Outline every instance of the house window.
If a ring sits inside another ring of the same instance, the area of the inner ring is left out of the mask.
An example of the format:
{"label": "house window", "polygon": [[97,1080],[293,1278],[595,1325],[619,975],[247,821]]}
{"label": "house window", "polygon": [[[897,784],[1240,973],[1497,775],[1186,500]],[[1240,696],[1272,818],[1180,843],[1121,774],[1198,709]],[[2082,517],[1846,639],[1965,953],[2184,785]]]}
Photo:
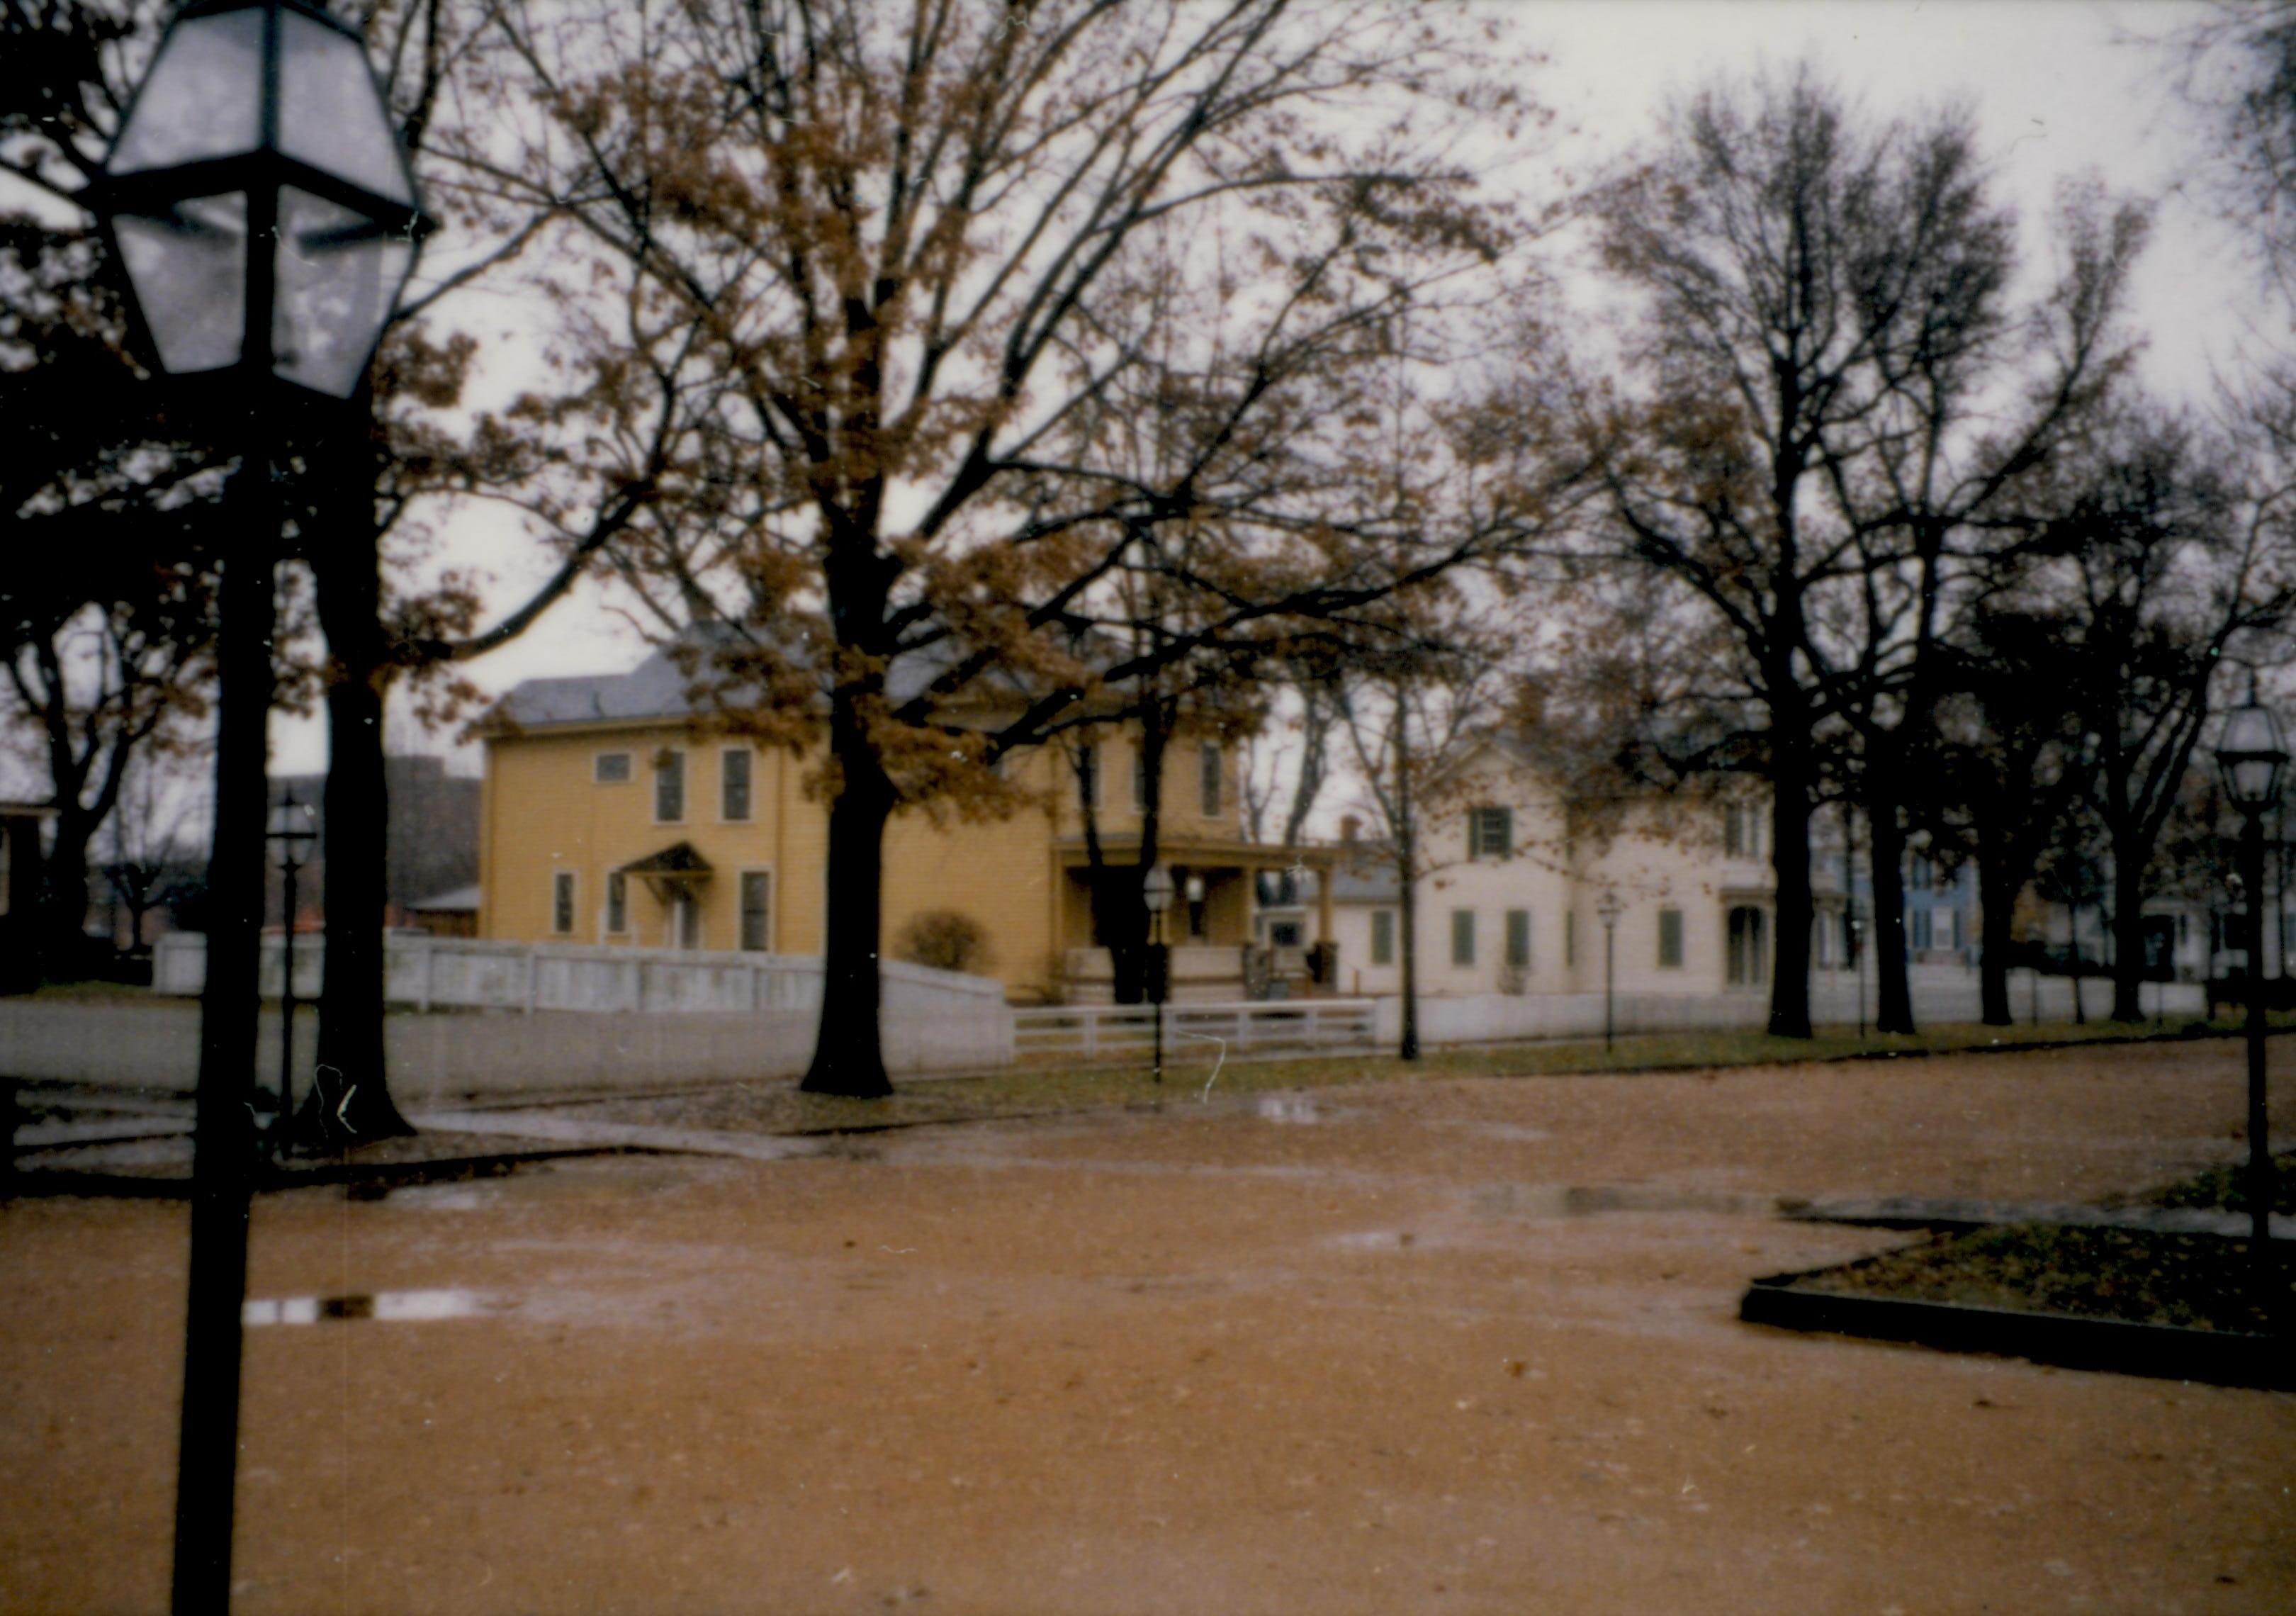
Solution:
{"label": "house window", "polygon": [[1726,857],[1734,858],[1744,857],[1743,813],[1739,806],[1733,804],[1724,808],[1724,852]]}
{"label": "house window", "polygon": [[1906,915],[1909,947],[1916,951],[1929,950],[1932,946],[1932,915],[1930,909],[1923,907],[1908,910]]}
{"label": "house window", "polygon": [[627,892],[627,876],[617,871],[609,874],[607,880],[605,929],[610,935],[626,934],[628,931]]}
{"label": "house window", "polygon": [[770,873],[766,871],[744,871],[740,877],[740,947],[743,951],[765,952],[770,949]]}
{"label": "house window", "polygon": [[1269,936],[1271,946],[1281,948],[1295,948],[1300,946],[1301,931],[1300,923],[1293,921],[1272,923],[1269,928]]}
{"label": "house window", "polygon": [[559,871],[553,874],[552,929],[554,934],[570,935],[574,931],[576,915],[576,874],[570,871]]}
{"label": "house window", "polygon": [[1766,977],[1766,913],[1757,906],[1735,906],[1727,915],[1727,981],[1734,986],[1759,985]]}
{"label": "house window", "polygon": [[1451,913],[1451,964],[1457,967],[1472,967],[1475,963],[1476,941],[1476,911],[1460,908]]}
{"label": "house window", "polygon": [[721,819],[729,822],[746,822],[751,818],[752,752],[747,748],[727,748],[721,754]]}
{"label": "house window", "polygon": [[1373,911],[1371,918],[1370,963],[1374,965],[1392,965],[1395,961],[1396,936],[1396,912],[1389,908]]}
{"label": "house window", "polygon": [[1909,885],[1915,891],[1932,890],[1934,884],[1934,873],[1931,859],[1924,854],[1916,853],[1911,857]]}
{"label": "house window", "polygon": [[1504,807],[1479,807],[1470,810],[1468,830],[1468,857],[1472,858],[1483,857],[1509,857],[1512,853],[1512,810]]}
{"label": "house window", "polygon": [[665,749],[656,755],[654,768],[654,818],[657,823],[677,823],[685,818],[685,755],[682,751]]}
{"label": "house window", "polygon": [[1199,749],[1199,785],[1201,816],[1207,818],[1218,818],[1223,811],[1223,750],[1217,743],[1202,743]]}
{"label": "house window", "polygon": [[594,781],[597,783],[626,783],[632,778],[632,755],[626,751],[597,753],[594,760]]}
{"label": "house window", "polygon": [[1658,912],[1658,965],[1661,968],[1681,968],[1684,963],[1684,913],[1678,908],[1666,907]]}
{"label": "house window", "polygon": [[1507,910],[1505,917],[1505,964],[1510,969],[1527,970],[1531,966],[1531,915],[1529,910]]}

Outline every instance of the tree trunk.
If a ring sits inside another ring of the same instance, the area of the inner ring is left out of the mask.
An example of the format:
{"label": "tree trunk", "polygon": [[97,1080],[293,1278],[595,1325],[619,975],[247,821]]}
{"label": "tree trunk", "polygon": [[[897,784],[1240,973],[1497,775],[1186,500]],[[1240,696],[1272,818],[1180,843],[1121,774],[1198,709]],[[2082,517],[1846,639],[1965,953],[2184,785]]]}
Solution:
{"label": "tree trunk", "polygon": [[311,549],[318,609],[329,651],[327,707],[330,753],[323,800],[324,960],[314,1077],[296,1129],[300,1136],[341,1145],[414,1133],[389,1090],[384,1024],[385,942],[389,809],[383,719],[386,681],[379,552],[358,472],[362,463],[353,459],[341,507],[345,513],[340,539]]}
{"label": "tree trunk", "polygon": [[1803,746],[1790,742],[1779,748],[1773,765],[1773,865],[1776,887],[1772,1004],[1767,1029],[1772,1036],[1808,1039],[1811,1035],[1808,974],[1814,909],[1809,842],[1810,809],[1810,772]]}
{"label": "tree trunk", "polygon": [[1393,751],[1397,774],[1394,821],[1400,935],[1401,1022],[1398,1057],[1414,1062],[1421,1058],[1417,981],[1415,806],[1411,792],[1411,760],[1408,742],[1408,710],[1400,688],[1396,693]]}
{"label": "tree trunk", "polygon": [[880,962],[884,831],[895,803],[895,792],[857,711],[854,693],[841,689],[832,697],[831,748],[841,778],[829,813],[826,926],[820,1019],[813,1062],[800,1086],[803,1092],[857,1098],[883,1098],[893,1092],[884,1067],[882,1049]]}
{"label": "tree trunk", "polygon": [[[2114,949],[2112,975],[2114,985],[2112,1019],[2132,1022],[2142,1021],[2141,985],[2144,966],[2143,938],[2144,861],[2121,857],[2116,847],[2114,878],[2114,909],[2112,930]],[[2260,909],[2263,893],[2250,894],[2250,902]],[[2259,962],[2251,958],[2250,971],[2257,972]]]}
{"label": "tree trunk", "polygon": [[1981,1023],[1990,1026],[2013,1026],[2008,982],[2014,902],[2022,883],[2006,859],[1980,857],[1979,865],[1981,943],[1980,971]]}
{"label": "tree trunk", "polygon": [[1401,1005],[1401,1024],[1398,1057],[1406,1062],[1421,1059],[1418,1012],[1415,882],[1411,877],[1411,856],[1407,841],[1399,841],[1398,859]]}
{"label": "tree trunk", "polygon": [[1904,874],[1906,838],[1894,802],[1870,802],[1867,808],[1877,991],[1875,1029],[1880,1033],[1913,1034],[1916,1030],[1910,995]]}

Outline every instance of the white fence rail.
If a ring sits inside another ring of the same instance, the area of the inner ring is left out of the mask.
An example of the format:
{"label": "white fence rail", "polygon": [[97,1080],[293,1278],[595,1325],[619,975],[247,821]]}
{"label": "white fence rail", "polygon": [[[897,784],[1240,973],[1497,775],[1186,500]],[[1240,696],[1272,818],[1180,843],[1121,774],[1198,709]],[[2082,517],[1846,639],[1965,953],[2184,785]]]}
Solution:
{"label": "white fence rail", "polygon": [[[386,1000],[416,1007],[646,1013],[749,1013],[774,1010],[816,1010],[820,1005],[822,965],[819,956],[527,944],[397,933],[385,939]],[[1003,1003],[1002,985],[992,980],[886,960],[880,968],[887,1007],[935,1008]],[[205,982],[205,937],[180,932],[165,935],[155,947],[154,987],[161,994],[196,996]],[[316,997],[324,978],[324,939],[308,934],[295,940],[296,989],[302,997]],[[262,942],[260,991],[267,997],[279,996],[285,950],[284,939],[272,934]]]}
{"label": "white fence rail", "polygon": [[[1166,1004],[1162,1008],[1168,1059],[1192,1039],[1217,1039],[1232,1054],[1278,1048],[1362,1050],[1372,1048],[1376,1007],[1369,998],[1287,1001]],[[1086,1057],[1144,1055],[1152,1048],[1156,1029],[1154,1006],[1135,1005],[1077,1005],[1015,1009],[1012,1013],[1015,1054],[1074,1054]]]}

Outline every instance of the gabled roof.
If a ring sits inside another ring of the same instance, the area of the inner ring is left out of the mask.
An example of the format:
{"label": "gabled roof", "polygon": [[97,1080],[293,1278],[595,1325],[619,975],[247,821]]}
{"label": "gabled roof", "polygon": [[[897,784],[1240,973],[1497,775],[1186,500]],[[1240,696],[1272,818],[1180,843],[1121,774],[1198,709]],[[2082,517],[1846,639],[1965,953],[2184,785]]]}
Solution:
{"label": "gabled roof", "polygon": [[620,866],[617,874],[644,875],[693,875],[709,874],[713,867],[688,841],[681,841],[651,855]]}
{"label": "gabled roof", "polygon": [[[488,714],[488,725],[520,730],[550,726],[694,718],[705,711],[691,698],[691,686],[713,678],[712,660],[718,650],[736,650],[752,643],[743,630],[724,623],[696,624],[625,673],[528,679],[512,687]],[[886,674],[886,696],[897,704],[923,693],[963,653],[955,640],[943,640],[895,658]],[[993,669],[983,679],[1015,695],[1029,693],[1011,673]],[[811,666],[802,648],[783,646],[780,654],[800,671]]]}

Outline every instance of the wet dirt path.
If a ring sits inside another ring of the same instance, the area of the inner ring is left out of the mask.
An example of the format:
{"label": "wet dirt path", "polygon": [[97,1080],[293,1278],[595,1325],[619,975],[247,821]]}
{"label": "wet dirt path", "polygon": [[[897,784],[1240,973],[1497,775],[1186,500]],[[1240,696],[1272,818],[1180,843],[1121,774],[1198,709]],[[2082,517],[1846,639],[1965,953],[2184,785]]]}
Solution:
{"label": "wet dirt path", "polygon": [[[783,1163],[624,1157],[358,1202],[309,1189],[258,1204],[250,1294],[266,1300],[451,1289],[477,1299],[472,1316],[268,1325],[249,1331],[237,1608],[249,1612],[1259,1612],[2280,1611],[2296,1605],[2296,1399],[1754,1330],[1734,1320],[1746,1278],[1877,1250],[1889,1234],[1778,1222],[1764,1210],[1777,1195],[1926,1194],[2066,1201],[2143,1186],[2237,1153],[2238,1059],[2217,1046],[1689,1076],[1390,1085],[1209,1106],[1180,1089],[1164,1113],[908,1133]],[[54,1201],[0,1213],[0,1609],[156,1610],[164,1606],[182,1275],[180,1208]]]}

